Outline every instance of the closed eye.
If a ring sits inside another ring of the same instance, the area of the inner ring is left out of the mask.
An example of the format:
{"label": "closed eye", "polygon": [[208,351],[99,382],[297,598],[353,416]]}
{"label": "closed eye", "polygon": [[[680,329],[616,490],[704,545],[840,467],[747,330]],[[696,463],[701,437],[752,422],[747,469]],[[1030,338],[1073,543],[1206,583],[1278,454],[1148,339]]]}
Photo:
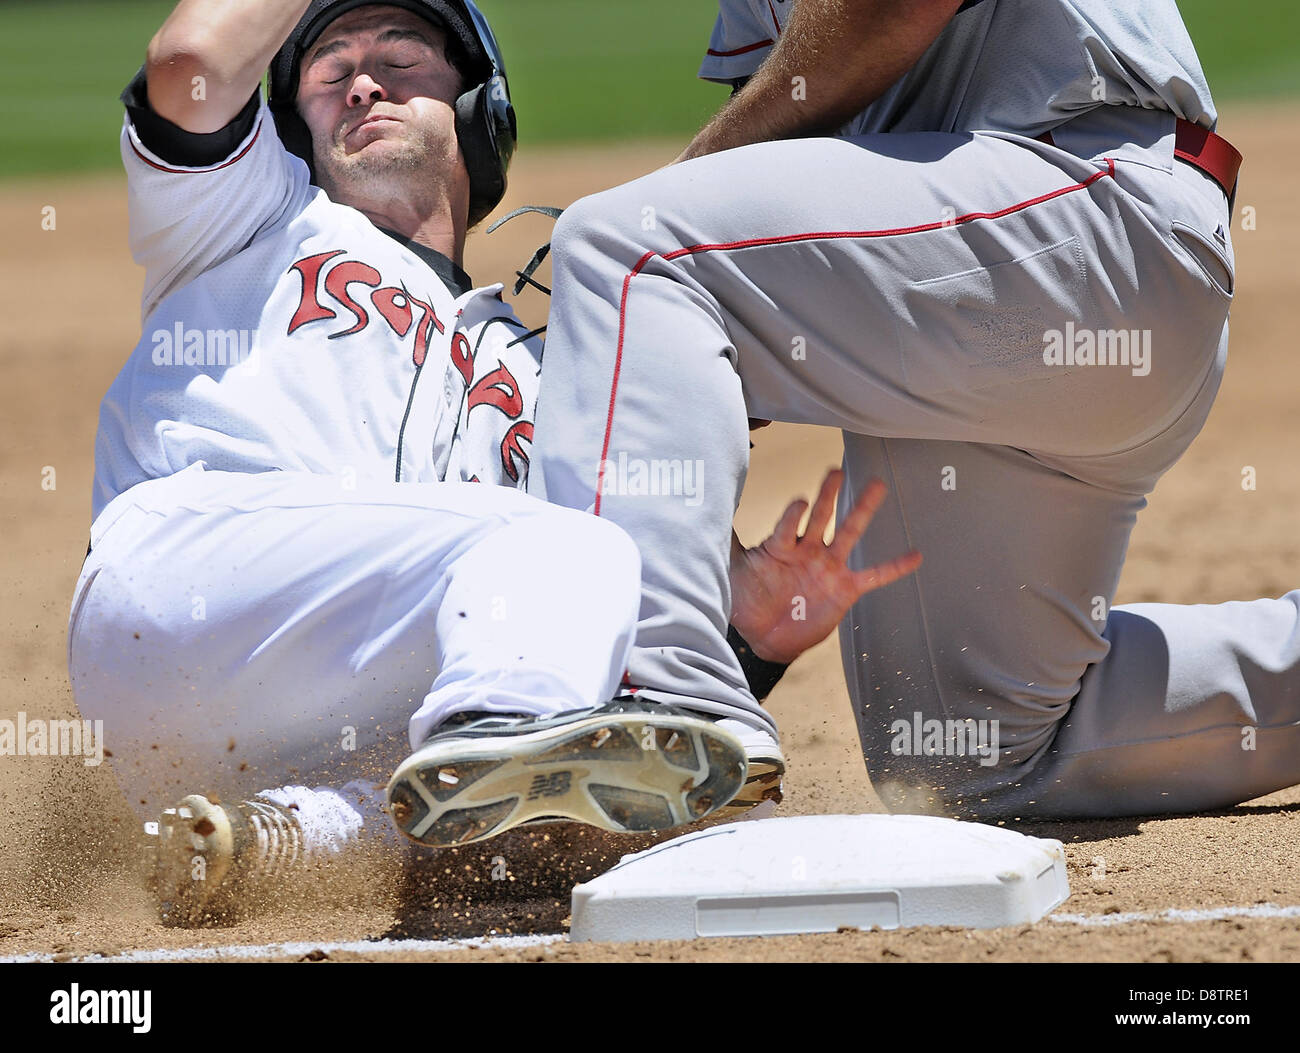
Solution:
{"label": "closed eye", "polygon": [[[335,85],[343,82],[351,75],[351,71],[346,71],[337,78],[323,80],[322,82],[329,85]],[[388,68],[403,70],[413,68],[419,63],[399,64],[395,63],[385,63]]]}

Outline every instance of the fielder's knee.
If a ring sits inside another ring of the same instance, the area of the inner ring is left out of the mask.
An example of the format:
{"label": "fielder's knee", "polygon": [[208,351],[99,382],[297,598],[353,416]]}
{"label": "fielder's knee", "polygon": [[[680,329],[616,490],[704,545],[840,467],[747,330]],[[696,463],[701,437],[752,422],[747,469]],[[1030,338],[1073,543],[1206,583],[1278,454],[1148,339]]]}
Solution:
{"label": "fielder's knee", "polygon": [[[568,207],[553,228],[551,244],[556,270],[566,270],[580,283],[589,283],[593,264],[600,266],[599,256],[618,269],[620,281],[612,285],[616,293],[621,279],[662,236],[662,227],[652,205],[645,203],[643,194],[629,191],[629,187],[616,187],[580,199]],[[583,265],[579,266],[574,262],[584,257]]]}
{"label": "fielder's knee", "polygon": [[1030,786],[1038,784],[1051,764],[1051,747],[1060,725],[1058,720],[1047,720],[1026,728],[1024,721],[991,716],[957,718],[930,716],[917,712],[892,720],[877,733],[864,736],[864,755],[874,790],[888,809],[895,813],[940,815],[969,820],[988,820],[1036,814]]}

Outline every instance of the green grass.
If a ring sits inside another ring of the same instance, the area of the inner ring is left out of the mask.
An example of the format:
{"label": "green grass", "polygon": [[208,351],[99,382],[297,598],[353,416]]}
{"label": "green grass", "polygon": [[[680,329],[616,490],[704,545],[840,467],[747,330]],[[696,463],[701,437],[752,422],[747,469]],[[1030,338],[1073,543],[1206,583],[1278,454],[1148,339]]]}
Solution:
{"label": "green grass", "polygon": [[503,49],[520,122],[521,142],[588,141],[651,136],[676,136],[685,141],[727,97],[726,88],[699,81],[695,75],[707,46],[716,8],[710,0],[536,0],[483,0]]}
{"label": "green grass", "polygon": [[[520,119],[522,145],[663,136],[684,140],[725,97],[725,90],[694,79],[713,19],[715,3],[705,0],[481,0],[503,44]],[[122,112],[116,97],[142,60],[147,42],[174,4],[169,0],[0,0],[0,177],[113,168],[118,165],[117,134]],[[1178,0],[1217,97],[1265,97],[1295,93],[1300,84],[1300,5],[1291,0]]]}
{"label": "green grass", "polygon": [[123,112],[117,96],[143,60],[147,42],[174,4],[157,0],[129,0],[107,3],[48,0],[40,3],[12,2],[0,6],[0,175],[99,169],[118,165],[117,134]]}
{"label": "green grass", "polygon": [[1296,95],[1300,91],[1300,6],[1292,0],[1238,0],[1234,3],[1223,0],[1176,0],[1201,60],[1215,98],[1261,98]]}

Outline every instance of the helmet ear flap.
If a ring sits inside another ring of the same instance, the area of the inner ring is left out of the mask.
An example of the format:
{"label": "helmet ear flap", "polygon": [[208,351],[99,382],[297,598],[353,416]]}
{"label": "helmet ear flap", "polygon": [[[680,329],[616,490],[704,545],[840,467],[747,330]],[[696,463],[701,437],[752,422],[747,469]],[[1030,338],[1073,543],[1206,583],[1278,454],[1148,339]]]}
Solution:
{"label": "helmet ear flap", "polygon": [[485,218],[502,198],[506,188],[506,170],[514,150],[515,130],[514,114],[497,76],[459,96],[455,104],[457,135],[466,161],[471,187],[469,225],[473,226]]}

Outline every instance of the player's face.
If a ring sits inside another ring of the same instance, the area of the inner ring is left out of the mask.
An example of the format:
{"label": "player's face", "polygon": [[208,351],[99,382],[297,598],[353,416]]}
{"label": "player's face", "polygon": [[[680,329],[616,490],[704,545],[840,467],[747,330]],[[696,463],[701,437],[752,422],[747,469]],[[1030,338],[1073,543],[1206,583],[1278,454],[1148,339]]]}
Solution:
{"label": "player's face", "polygon": [[345,189],[358,183],[415,171],[425,174],[444,172],[450,181],[458,163],[463,165],[455,133],[454,102],[461,92],[462,76],[446,58],[444,31],[410,11],[388,6],[368,6],[346,13],[330,25],[301,61],[298,109],[312,134],[317,176],[323,186]]}

